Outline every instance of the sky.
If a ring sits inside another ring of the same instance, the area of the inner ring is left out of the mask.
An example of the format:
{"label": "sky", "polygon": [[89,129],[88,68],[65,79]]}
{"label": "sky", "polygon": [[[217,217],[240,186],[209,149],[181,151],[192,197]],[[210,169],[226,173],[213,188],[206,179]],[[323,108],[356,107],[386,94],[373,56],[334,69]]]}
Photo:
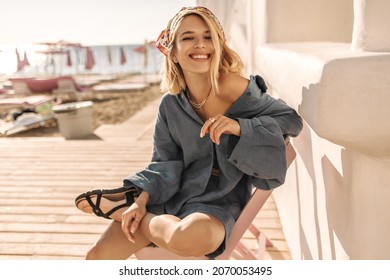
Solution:
{"label": "sky", "polygon": [[39,42],[55,42],[61,40],[80,43],[84,45],[104,45],[137,44],[157,39],[160,32],[165,28],[168,21],[184,6],[196,6],[196,0],[0,0],[0,25],[2,29],[0,40],[0,45],[32,44]]}

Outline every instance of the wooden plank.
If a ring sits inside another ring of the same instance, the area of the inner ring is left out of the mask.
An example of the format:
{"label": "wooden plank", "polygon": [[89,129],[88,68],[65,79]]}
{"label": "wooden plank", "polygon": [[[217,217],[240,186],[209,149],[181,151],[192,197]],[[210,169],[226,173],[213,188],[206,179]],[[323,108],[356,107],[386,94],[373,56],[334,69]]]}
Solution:
{"label": "wooden plank", "polygon": [[[86,223],[85,218],[81,218],[81,216],[72,215],[72,216],[67,215],[55,214],[28,214],[30,215],[24,214],[19,214],[9,213],[7,214],[2,214],[0,217],[0,223],[13,223],[16,221],[20,223],[32,224],[35,223],[47,223],[45,224],[54,223],[81,223]],[[89,216],[89,215],[80,212],[80,215],[85,216]],[[89,217],[89,219],[92,224],[92,219]]]}
{"label": "wooden plank", "polygon": [[90,247],[90,245],[76,244],[75,245],[71,244],[42,244],[20,243],[4,243],[6,244],[1,244],[0,249],[0,255],[6,254],[11,255],[40,255],[63,256],[67,256],[71,255],[79,257],[84,257],[86,253]]}
{"label": "wooden plank", "polygon": [[29,232],[52,233],[72,233],[76,234],[77,233],[81,234],[90,233],[103,233],[108,226],[104,224],[61,224],[30,223],[31,224],[14,222],[13,224],[7,223],[0,223],[0,232]]}
{"label": "wooden plank", "polygon": [[0,219],[0,223],[13,223],[16,221],[20,223],[28,223],[32,224],[37,223],[44,223],[48,224],[51,223],[66,224],[64,223],[73,224],[107,224],[111,221],[95,216],[94,214],[87,214],[77,210],[73,215],[61,214],[44,213],[40,214],[27,214],[23,213],[19,214],[16,214],[12,212],[5,214],[1,214]]}
{"label": "wooden plank", "polygon": [[10,233],[5,232],[0,234],[0,244],[9,243],[26,243],[37,244],[41,243],[54,244],[78,244],[91,245],[99,239],[101,233],[93,234],[94,233],[88,234],[81,234],[63,233],[59,234],[53,233],[45,233],[37,232],[33,233],[29,232],[28,233],[22,232],[15,234],[14,232]]}
{"label": "wooden plank", "polygon": [[[263,228],[261,229],[260,229],[262,234],[265,234],[268,239],[273,240],[283,240],[284,238],[283,232],[278,229],[271,229]],[[243,236],[243,238],[249,239],[253,239],[254,237],[254,236],[251,232],[247,231]]]}
{"label": "wooden plank", "polygon": [[286,251],[269,251],[267,250],[264,255],[264,260],[292,260],[290,252]]}
{"label": "wooden plank", "polygon": [[79,211],[72,205],[70,203],[68,207],[56,207],[34,206],[0,206],[0,214],[24,214],[28,213],[31,215],[39,214],[48,215],[56,214],[71,215],[77,214],[81,211]]}
{"label": "wooden plank", "polygon": [[25,255],[21,254],[17,255],[13,254],[0,254],[0,260],[81,260],[85,259],[85,255],[81,256],[67,255],[60,256],[56,255],[57,256],[43,255],[45,254],[39,255],[33,255],[29,254]]}
{"label": "wooden plank", "polygon": [[278,219],[259,219],[257,218],[253,223],[256,227],[261,229],[265,228],[272,229],[282,229],[280,222]]}

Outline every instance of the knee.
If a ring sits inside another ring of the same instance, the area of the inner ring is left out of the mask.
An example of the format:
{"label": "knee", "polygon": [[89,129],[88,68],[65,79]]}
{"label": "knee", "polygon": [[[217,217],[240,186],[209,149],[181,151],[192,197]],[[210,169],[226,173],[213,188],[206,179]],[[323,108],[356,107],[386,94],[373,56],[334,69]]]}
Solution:
{"label": "knee", "polygon": [[206,225],[197,225],[195,224],[189,225],[185,223],[179,223],[172,233],[167,243],[168,247],[173,251],[180,255],[185,256],[192,256],[197,257],[204,256],[216,250],[219,246],[212,237],[214,232]]}
{"label": "knee", "polygon": [[85,259],[88,260],[104,260],[105,258],[105,253],[104,245],[98,242],[91,248],[90,249],[87,253]]}

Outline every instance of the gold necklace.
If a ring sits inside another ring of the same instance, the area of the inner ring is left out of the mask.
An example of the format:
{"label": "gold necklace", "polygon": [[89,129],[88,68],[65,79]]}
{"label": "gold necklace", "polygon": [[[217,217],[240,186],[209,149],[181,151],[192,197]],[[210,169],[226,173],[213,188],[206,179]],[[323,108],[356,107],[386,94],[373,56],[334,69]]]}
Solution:
{"label": "gold necklace", "polygon": [[188,100],[192,106],[198,109],[201,109],[199,108],[203,107],[207,100],[210,95],[211,91],[211,88],[208,94],[204,100],[199,103],[197,103],[191,100],[190,93],[189,95],[189,91],[190,90],[186,89],[186,92]]}

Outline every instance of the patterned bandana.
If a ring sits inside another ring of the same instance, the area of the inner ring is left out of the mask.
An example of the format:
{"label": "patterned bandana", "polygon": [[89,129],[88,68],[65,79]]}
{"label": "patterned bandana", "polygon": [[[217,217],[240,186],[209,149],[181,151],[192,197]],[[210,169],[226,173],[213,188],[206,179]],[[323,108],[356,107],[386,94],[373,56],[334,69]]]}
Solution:
{"label": "patterned bandana", "polygon": [[169,21],[166,29],[161,32],[156,42],[156,47],[166,56],[167,56],[171,47],[172,43],[172,37],[170,31],[175,29],[180,19],[185,15],[192,14],[190,13],[197,14],[205,13],[208,15],[217,23],[221,30],[225,39],[222,26],[214,14],[210,10],[206,8],[201,6],[195,7],[184,7]]}

